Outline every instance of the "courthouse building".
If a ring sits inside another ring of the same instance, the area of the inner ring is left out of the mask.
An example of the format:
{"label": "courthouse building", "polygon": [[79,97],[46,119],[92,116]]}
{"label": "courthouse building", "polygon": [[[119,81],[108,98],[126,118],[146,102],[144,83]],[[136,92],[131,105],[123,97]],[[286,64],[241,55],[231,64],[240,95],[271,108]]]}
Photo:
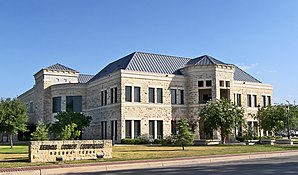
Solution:
{"label": "courthouse building", "polygon": [[[270,105],[272,100],[272,86],[261,82],[233,64],[228,64],[206,55],[195,58],[188,58],[139,52],[134,52],[109,64],[94,76],[82,74],[75,70],[59,64],[53,65],[42,69],[34,75],[35,81],[33,88],[19,96],[19,100],[28,105],[28,114],[30,118],[30,123],[37,124],[41,121],[51,123],[55,122],[54,116],[60,111],[68,111],[81,112],[93,118],[90,126],[83,131],[83,139],[114,139],[119,142],[124,138],[135,138],[147,133],[154,138],[161,138],[170,135],[175,131],[175,122],[181,118],[197,119],[200,111],[209,100],[227,98],[245,109],[246,120],[250,126],[257,126],[257,121],[247,114],[257,112],[259,103],[262,106]],[[200,135],[197,127],[196,136]]]}

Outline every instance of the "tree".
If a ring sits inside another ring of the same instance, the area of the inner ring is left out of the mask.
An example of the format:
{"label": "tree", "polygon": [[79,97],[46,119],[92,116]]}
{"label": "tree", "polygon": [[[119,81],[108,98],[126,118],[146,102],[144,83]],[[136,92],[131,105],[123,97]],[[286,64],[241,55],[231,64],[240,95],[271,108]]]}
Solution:
{"label": "tree", "polygon": [[184,151],[185,147],[185,146],[193,144],[194,138],[194,134],[192,132],[188,122],[186,119],[181,119],[180,121],[179,119],[177,126],[178,134],[177,134],[175,139],[176,139],[175,143],[183,148]]}
{"label": "tree", "polygon": [[49,136],[48,137],[49,130],[49,126],[45,125],[47,124],[42,123],[38,125],[35,132],[31,133],[32,140],[35,141],[43,141],[48,140]]}
{"label": "tree", "polygon": [[237,127],[241,127],[244,123],[244,111],[242,108],[238,107],[229,100],[223,99],[222,100],[210,101],[207,104],[201,111],[199,115],[200,115],[201,119],[204,123],[204,125],[205,131],[209,132],[213,132],[215,130],[219,130],[221,135],[221,140],[223,144],[225,144],[227,136],[232,133],[232,130]]}
{"label": "tree", "polygon": [[[80,131],[80,135],[76,137],[80,137],[81,134],[84,127],[88,127],[90,125],[92,118],[93,117],[87,116],[86,116],[83,114],[75,112],[60,112],[54,117],[58,120],[51,126],[51,131],[59,136],[61,132],[65,132],[66,130],[67,129],[72,128],[76,131]],[[77,125],[74,127],[72,126],[68,126],[66,129],[66,126],[70,124],[70,125],[73,123]]]}
{"label": "tree", "polygon": [[13,146],[13,134],[16,134],[18,130],[19,131],[26,131],[27,122],[28,120],[27,111],[27,107],[23,104],[17,99],[16,98],[12,99],[8,98],[4,99],[2,98],[0,101],[0,132],[2,132],[7,133],[10,137],[10,143],[11,149]]}
{"label": "tree", "polygon": [[[260,123],[260,127],[265,130],[268,131],[272,131],[274,132],[286,130],[289,132],[291,129],[296,129],[298,126],[298,107],[295,105],[289,104],[287,105],[281,104],[273,106],[269,106],[265,108],[261,108],[260,113],[259,111]],[[291,135],[288,132],[288,137]]]}
{"label": "tree", "polygon": [[74,139],[79,137],[81,133],[81,131],[77,130],[76,131],[77,125],[75,123],[71,123],[71,124],[66,125],[59,134],[58,137],[59,139],[64,140],[70,140],[70,139],[74,140]]}

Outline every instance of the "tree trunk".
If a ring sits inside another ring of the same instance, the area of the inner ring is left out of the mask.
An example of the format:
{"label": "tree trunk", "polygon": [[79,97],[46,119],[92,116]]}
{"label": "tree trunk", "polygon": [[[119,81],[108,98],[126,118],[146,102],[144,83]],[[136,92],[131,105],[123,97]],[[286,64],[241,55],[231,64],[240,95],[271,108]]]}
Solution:
{"label": "tree trunk", "polygon": [[12,150],[13,147],[13,134],[10,134],[10,144]]}
{"label": "tree trunk", "polygon": [[185,149],[184,146],[185,145],[182,145],[183,151]]}

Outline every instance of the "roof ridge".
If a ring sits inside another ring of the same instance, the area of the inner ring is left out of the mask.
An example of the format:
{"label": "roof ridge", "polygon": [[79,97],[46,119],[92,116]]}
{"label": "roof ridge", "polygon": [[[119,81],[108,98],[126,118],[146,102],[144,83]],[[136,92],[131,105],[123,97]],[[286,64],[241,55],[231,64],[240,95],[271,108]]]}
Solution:
{"label": "roof ridge", "polygon": [[135,53],[149,54],[153,55],[164,56],[169,57],[173,57],[185,59],[192,59],[190,58],[179,56],[168,55],[164,54],[152,53],[140,51],[137,51],[133,53]]}
{"label": "roof ridge", "polygon": [[55,63],[57,64],[54,64],[50,66],[43,68],[45,69],[54,70],[69,71],[73,71],[77,73],[80,73],[76,70],[71,68],[59,63]]}

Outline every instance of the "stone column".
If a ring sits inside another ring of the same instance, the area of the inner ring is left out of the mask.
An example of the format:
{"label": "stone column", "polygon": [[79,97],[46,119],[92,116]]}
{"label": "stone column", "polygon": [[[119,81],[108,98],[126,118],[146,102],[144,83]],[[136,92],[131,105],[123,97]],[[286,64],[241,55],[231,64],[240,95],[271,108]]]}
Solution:
{"label": "stone column", "polygon": [[157,120],[154,120],[154,139],[157,139]]}
{"label": "stone column", "polygon": [[134,139],[134,120],[131,120],[131,138]]}

